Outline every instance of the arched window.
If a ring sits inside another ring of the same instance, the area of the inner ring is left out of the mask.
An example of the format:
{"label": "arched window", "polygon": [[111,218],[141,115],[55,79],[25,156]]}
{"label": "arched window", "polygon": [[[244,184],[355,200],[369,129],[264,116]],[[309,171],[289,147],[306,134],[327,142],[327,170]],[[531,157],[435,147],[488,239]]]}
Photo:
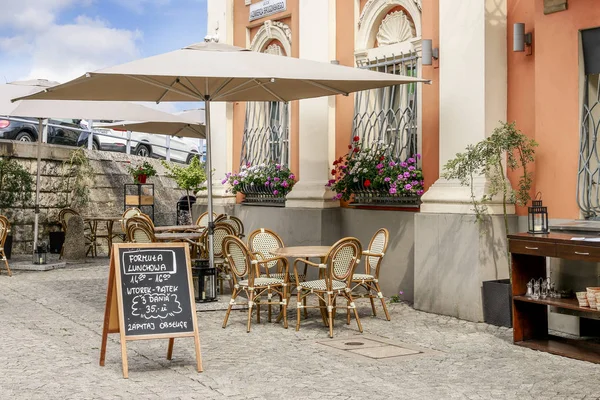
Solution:
{"label": "arched window", "polygon": [[[289,104],[285,102],[247,102],[241,156],[241,164],[257,165],[263,163],[279,163],[283,165],[289,165]],[[266,21],[256,34],[250,46],[252,50],[280,56],[288,56],[291,51],[291,32],[285,23]]]}

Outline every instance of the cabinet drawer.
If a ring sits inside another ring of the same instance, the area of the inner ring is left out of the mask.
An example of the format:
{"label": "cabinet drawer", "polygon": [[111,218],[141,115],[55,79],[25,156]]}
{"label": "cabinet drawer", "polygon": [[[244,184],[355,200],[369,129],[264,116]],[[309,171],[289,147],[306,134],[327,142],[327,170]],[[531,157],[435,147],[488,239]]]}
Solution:
{"label": "cabinet drawer", "polygon": [[543,242],[522,240],[518,240],[510,239],[509,244],[509,251],[512,253],[534,255],[549,257],[556,257],[556,244],[549,242]]}
{"label": "cabinet drawer", "polygon": [[558,244],[557,249],[557,257],[567,259],[589,261],[596,262],[600,262],[600,247],[585,246],[573,245],[562,244]]}

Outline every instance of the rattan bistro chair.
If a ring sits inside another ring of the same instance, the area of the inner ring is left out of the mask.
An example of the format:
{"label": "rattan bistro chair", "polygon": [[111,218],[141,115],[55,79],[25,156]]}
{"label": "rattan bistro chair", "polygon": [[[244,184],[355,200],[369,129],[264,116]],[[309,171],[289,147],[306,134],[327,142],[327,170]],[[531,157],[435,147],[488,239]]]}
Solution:
{"label": "rattan bistro chair", "polygon": [[133,243],[151,243],[156,242],[153,231],[146,225],[137,223],[128,224],[127,230],[127,234],[128,242]]}
{"label": "rattan bistro chair", "polygon": [[[356,264],[359,263],[362,249],[359,239],[349,237],[340,240],[332,246],[323,264],[314,263],[304,259],[296,259],[294,263],[294,274],[296,278],[297,292],[297,317],[296,330],[300,329],[300,308],[313,308],[326,309],[330,336],[333,337],[333,322],[334,310],[338,308],[347,308],[347,323],[350,324],[350,310],[353,310],[359,330],[362,334],[362,326],[351,293],[352,278]],[[321,268],[323,279],[301,282],[298,278],[298,266],[299,262]],[[303,300],[311,294],[315,294],[320,301],[318,306],[309,306],[303,305]],[[347,306],[338,305],[336,300],[339,295],[346,299]]]}
{"label": "rattan bistro chair", "polygon": [[244,227],[242,221],[238,218],[234,216],[231,216],[227,214],[221,214],[213,221],[216,223],[224,223],[230,225],[234,230],[236,236],[240,238],[244,238]]}
{"label": "rattan bistro chair", "polygon": [[[217,280],[220,286],[220,293],[222,294],[224,290],[223,281],[228,281],[232,290],[233,290],[233,283],[226,259],[223,252],[223,241],[227,235],[235,235],[235,232],[230,225],[221,223],[216,223],[213,233],[213,249],[214,265],[217,270]],[[207,228],[203,233],[201,240],[200,238],[201,247],[201,251],[200,253],[202,258],[208,258],[209,241],[208,230]]]}
{"label": "rattan bistro chair", "polygon": [[[196,225],[200,226],[205,227],[208,225],[208,212],[205,212],[201,214],[196,221]],[[213,214],[213,223],[218,216],[214,211]]]}
{"label": "rattan bistro chair", "polygon": [[[274,260],[273,259],[257,260],[239,238],[232,235],[224,238],[223,245],[223,251],[230,267],[234,284],[232,295],[223,323],[223,328],[225,328],[233,305],[237,305],[242,303],[236,303],[236,298],[243,293],[247,299],[248,310],[247,325],[247,332],[250,332],[253,307],[256,305],[257,313],[257,322],[260,322],[260,305],[280,305],[282,309],[284,328],[288,328],[287,317],[287,296],[288,280],[276,278],[256,277],[257,265],[264,264]],[[282,257],[278,257],[285,264],[284,271],[287,277],[288,267],[287,260]],[[279,296],[279,301],[273,300],[273,295]],[[263,302],[261,298],[266,295],[267,301]]]}
{"label": "rattan bistro chair", "polygon": [[[381,302],[386,318],[389,322],[390,318],[379,284],[379,276],[381,264],[387,248],[389,239],[389,233],[386,228],[381,228],[375,233],[370,242],[368,250],[362,252],[365,257],[365,274],[353,274],[352,281],[354,285],[352,289],[354,298],[369,298],[371,304],[373,315],[376,316],[376,312],[374,299],[378,298]],[[367,293],[358,294],[354,290],[360,287],[364,288]]]}
{"label": "rattan bistro chair", "polygon": [[0,215],[0,260],[4,262],[6,270],[7,270],[8,276],[12,276],[12,272],[11,272],[5,252],[4,248],[7,236],[10,230],[10,224],[8,220],[5,216]]}

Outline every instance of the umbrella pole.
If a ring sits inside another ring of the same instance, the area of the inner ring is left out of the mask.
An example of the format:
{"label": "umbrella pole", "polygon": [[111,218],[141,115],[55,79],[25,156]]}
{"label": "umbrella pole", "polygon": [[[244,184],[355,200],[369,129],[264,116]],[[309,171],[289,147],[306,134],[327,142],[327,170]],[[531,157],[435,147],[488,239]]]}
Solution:
{"label": "umbrella pole", "polygon": [[205,102],[206,146],[206,163],[205,167],[207,178],[208,223],[208,240],[209,264],[212,268],[214,265],[214,254],[213,250],[214,232],[213,211],[212,196],[212,174],[211,151],[210,112],[210,98],[206,95]]}
{"label": "umbrella pole", "polygon": [[36,188],[35,201],[34,228],[33,249],[34,253],[37,247],[39,228],[39,203],[40,185],[41,163],[41,146],[43,135],[43,119],[39,118],[38,132],[37,155]]}

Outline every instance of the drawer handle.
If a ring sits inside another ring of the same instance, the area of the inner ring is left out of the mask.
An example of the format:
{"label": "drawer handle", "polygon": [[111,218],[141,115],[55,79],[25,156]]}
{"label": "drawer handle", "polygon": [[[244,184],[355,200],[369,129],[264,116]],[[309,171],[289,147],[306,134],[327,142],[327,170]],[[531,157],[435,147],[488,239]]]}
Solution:
{"label": "drawer handle", "polygon": [[587,256],[590,254],[588,252],[584,253],[585,252],[579,252],[575,251],[574,253],[578,255],[582,255]]}
{"label": "drawer handle", "polygon": [[526,249],[533,250],[539,250],[539,248],[537,247],[531,247],[525,246]]}

